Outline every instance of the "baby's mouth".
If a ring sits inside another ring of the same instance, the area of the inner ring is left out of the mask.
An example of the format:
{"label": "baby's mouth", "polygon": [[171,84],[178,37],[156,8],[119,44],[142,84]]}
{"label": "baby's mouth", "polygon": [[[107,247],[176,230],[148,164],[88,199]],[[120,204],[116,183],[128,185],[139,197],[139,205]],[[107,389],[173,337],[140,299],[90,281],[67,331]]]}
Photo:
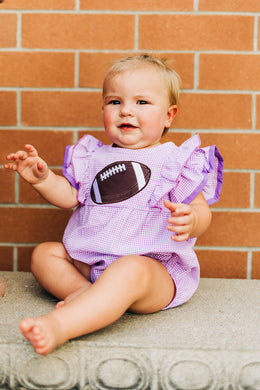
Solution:
{"label": "baby's mouth", "polygon": [[124,123],[120,125],[119,128],[125,130],[129,130],[137,128],[138,127],[131,124],[127,123]]}

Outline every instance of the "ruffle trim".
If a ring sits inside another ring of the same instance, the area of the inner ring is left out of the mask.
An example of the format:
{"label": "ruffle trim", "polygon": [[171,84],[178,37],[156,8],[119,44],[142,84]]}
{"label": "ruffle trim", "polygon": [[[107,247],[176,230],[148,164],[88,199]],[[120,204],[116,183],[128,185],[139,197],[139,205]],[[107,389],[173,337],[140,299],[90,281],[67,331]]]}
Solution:
{"label": "ruffle trim", "polygon": [[86,135],[78,141],[78,143],[72,146],[67,146],[65,150],[65,154],[64,159],[62,170],[63,174],[72,185],[74,187],[78,190],[78,201],[83,204],[85,200],[85,194],[89,192],[90,187],[91,183],[90,182],[88,166],[89,159],[90,155],[104,145],[103,143],[94,137],[90,135]]}
{"label": "ruffle trim", "polygon": [[222,186],[223,176],[223,159],[215,145],[204,148],[199,148],[201,142],[198,134],[183,143],[180,147],[176,147],[166,160],[161,171],[161,179],[155,188],[150,200],[150,207],[162,207],[162,202],[167,195],[172,202],[189,204],[201,191],[209,205],[218,201]]}

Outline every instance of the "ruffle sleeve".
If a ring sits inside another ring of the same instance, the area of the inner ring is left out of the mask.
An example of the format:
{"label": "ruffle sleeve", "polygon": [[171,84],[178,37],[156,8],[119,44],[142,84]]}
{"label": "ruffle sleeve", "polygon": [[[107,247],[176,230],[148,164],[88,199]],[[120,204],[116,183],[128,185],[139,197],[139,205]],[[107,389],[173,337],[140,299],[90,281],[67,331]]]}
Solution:
{"label": "ruffle sleeve", "polygon": [[218,201],[222,187],[223,177],[223,159],[215,145],[203,148],[199,148],[201,143],[199,134],[187,140],[179,147],[175,148],[165,161],[161,171],[161,179],[155,189],[150,203],[155,206],[160,204],[160,202],[167,193],[169,198],[172,202],[189,204],[201,191],[209,205]]}
{"label": "ruffle sleeve", "polygon": [[66,147],[62,169],[63,174],[66,178],[78,191],[78,200],[80,203],[84,203],[87,187],[91,185],[88,175],[88,167],[89,161],[91,154],[101,147],[103,143],[94,137],[90,135],[86,135],[78,141],[78,143],[74,145]]}

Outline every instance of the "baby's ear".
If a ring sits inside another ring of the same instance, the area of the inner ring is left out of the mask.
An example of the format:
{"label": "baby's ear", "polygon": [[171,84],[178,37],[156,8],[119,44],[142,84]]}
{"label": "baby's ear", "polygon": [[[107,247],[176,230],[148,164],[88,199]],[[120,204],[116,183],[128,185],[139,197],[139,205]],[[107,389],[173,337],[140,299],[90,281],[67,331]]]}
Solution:
{"label": "baby's ear", "polygon": [[178,111],[178,109],[177,105],[173,105],[169,106],[167,113],[167,118],[165,123],[165,127],[169,128],[170,127],[172,122]]}

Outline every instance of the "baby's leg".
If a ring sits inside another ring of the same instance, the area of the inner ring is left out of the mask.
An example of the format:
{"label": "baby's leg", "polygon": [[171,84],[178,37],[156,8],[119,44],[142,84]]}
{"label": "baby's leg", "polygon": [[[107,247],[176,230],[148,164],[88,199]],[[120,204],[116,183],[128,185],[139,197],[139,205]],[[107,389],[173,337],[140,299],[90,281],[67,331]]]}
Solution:
{"label": "baby's leg", "polygon": [[31,270],[35,277],[42,287],[59,299],[63,300],[76,293],[76,291],[87,288],[91,286],[89,279],[90,275],[90,266],[88,265],[71,259],[65,249],[62,243],[54,242],[48,242],[40,244],[36,247],[32,255]]}
{"label": "baby's leg", "polygon": [[172,300],[175,292],[174,284],[165,267],[158,261],[147,257],[139,256],[125,256],[112,263],[103,273],[97,281],[87,289],[63,306],[46,315],[32,319],[21,320],[20,327],[25,336],[32,344],[37,352],[41,354],[48,354],[55,348],[70,339],[93,332],[114,322],[127,310],[139,313],[151,313],[162,309]]}

